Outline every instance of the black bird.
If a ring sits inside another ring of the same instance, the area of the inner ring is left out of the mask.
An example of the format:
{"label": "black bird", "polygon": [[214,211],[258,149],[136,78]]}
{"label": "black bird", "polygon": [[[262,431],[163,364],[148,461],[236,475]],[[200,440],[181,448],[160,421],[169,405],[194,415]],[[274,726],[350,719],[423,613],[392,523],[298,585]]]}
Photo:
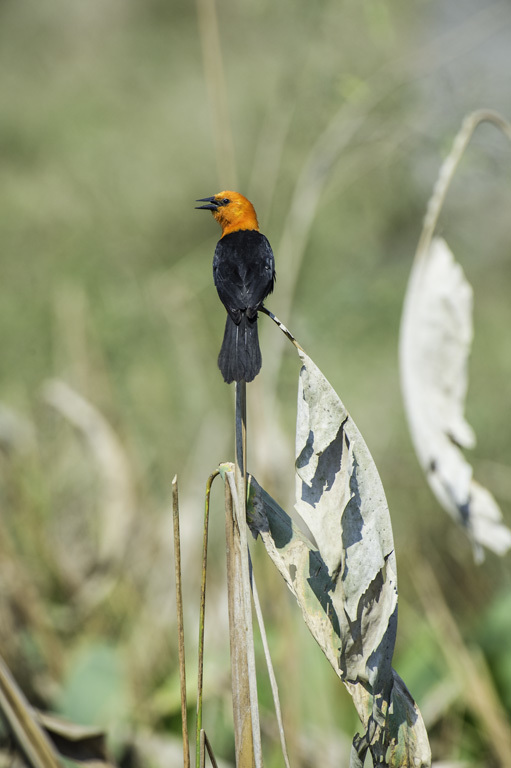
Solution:
{"label": "black bird", "polygon": [[262,360],[258,337],[257,321],[258,313],[266,296],[273,291],[276,274],[272,249],[266,237],[260,233],[254,206],[241,194],[231,191],[223,191],[211,197],[198,200],[207,204],[197,208],[210,210],[222,228],[222,235],[216,247],[213,263],[213,278],[220,298],[228,313],[222,345],[217,363],[226,382],[252,381],[261,369]]}

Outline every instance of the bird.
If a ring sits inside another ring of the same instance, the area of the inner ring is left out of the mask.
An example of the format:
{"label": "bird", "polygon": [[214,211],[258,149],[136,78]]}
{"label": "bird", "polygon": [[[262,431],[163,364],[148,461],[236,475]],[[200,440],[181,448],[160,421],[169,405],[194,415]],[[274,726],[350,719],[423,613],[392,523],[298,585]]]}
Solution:
{"label": "bird", "polygon": [[213,278],[219,297],[227,312],[224,336],[218,359],[218,365],[226,383],[246,381],[251,382],[261,370],[262,358],[259,344],[257,323],[258,312],[267,296],[273,291],[276,277],[274,257],[269,241],[260,231],[255,209],[250,201],[240,193],[232,191],[223,191],[211,197],[203,198],[195,202],[206,203],[195,208],[209,210],[222,228],[222,235],[216,246],[213,262]]}

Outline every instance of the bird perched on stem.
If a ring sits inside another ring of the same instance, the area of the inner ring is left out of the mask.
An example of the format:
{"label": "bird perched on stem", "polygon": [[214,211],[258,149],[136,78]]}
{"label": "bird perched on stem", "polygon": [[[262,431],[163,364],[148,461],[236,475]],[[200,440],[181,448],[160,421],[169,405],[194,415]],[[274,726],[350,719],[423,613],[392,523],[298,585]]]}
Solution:
{"label": "bird perched on stem", "polygon": [[196,208],[210,210],[222,229],[222,235],[216,247],[213,263],[213,277],[219,296],[227,311],[227,316],[223,341],[217,361],[225,382],[252,381],[259,372],[262,362],[257,325],[258,311],[267,295],[272,292],[275,279],[274,256],[267,238],[259,232],[259,226],[253,205],[242,195],[233,191],[223,191],[211,197],[196,200],[205,204]]}

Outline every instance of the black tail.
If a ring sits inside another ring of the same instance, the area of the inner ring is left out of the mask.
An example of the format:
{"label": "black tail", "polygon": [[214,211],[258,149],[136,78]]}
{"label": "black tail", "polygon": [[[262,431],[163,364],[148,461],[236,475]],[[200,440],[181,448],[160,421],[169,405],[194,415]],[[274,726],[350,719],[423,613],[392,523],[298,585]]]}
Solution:
{"label": "black tail", "polygon": [[234,381],[252,381],[261,369],[262,360],[258,337],[257,320],[257,315],[251,319],[242,313],[240,322],[237,326],[229,315],[227,316],[223,341],[218,360],[218,365],[226,383]]}

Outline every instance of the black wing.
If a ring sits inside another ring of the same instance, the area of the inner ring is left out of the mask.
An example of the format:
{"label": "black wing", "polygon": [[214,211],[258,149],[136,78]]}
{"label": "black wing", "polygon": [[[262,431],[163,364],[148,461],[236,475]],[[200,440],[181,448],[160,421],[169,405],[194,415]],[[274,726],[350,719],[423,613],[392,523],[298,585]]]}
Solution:
{"label": "black wing", "polygon": [[273,290],[275,278],[274,258],[271,247],[265,236],[256,231],[241,231],[227,235],[219,241],[216,248],[213,264],[214,279],[220,299],[235,322],[239,323],[242,311],[250,317],[254,316],[267,295]]}

